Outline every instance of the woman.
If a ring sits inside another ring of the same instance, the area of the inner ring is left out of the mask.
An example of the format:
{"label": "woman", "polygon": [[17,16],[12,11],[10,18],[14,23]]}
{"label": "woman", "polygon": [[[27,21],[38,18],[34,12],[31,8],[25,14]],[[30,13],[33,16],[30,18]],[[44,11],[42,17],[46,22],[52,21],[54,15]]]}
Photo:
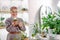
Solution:
{"label": "woman", "polygon": [[25,26],[22,19],[17,17],[17,7],[11,7],[10,10],[11,17],[7,19],[6,18],[5,24],[6,22],[6,29],[9,33],[7,36],[7,40],[21,40],[21,32],[19,31],[25,31],[25,29],[26,31]]}

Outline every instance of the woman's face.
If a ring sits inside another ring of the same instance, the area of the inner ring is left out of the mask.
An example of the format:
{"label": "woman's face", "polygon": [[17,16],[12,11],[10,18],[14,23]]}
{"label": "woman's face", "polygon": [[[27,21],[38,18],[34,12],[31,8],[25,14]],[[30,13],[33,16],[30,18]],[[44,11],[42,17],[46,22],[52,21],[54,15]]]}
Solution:
{"label": "woman's face", "polygon": [[17,9],[12,9],[11,12],[11,16],[12,16],[16,17],[17,15]]}

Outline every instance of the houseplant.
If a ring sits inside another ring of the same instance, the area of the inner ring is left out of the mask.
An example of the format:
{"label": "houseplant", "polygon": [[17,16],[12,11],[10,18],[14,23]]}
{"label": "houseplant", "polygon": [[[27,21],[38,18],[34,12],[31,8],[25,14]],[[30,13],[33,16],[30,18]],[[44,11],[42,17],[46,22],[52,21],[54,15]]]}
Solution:
{"label": "houseplant", "polygon": [[3,20],[6,18],[2,17],[0,19],[0,28],[3,27],[4,27],[4,25]]}
{"label": "houseplant", "polygon": [[29,38],[28,38],[26,33],[22,31],[21,30],[21,35],[22,39],[20,40],[29,40]]}
{"label": "houseplant", "polygon": [[55,25],[55,29],[53,30],[53,34],[55,34],[55,39],[56,39],[60,40],[60,19],[56,19]]}
{"label": "houseplant", "polygon": [[32,37],[35,37],[38,32],[38,23],[35,23],[33,27],[33,30]]}
{"label": "houseplant", "polygon": [[43,17],[42,20],[43,20],[42,29],[50,27],[48,28],[53,29],[54,29],[55,24],[55,20],[53,19],[55,19],[55,15],[53,14],[48,14],[47,17]]}
{"label": "houseplant", "polygon": [[[48,14],[48,16],[47,17],[44,17],[42,19],[43,21],[42,27],[41,27],[43,30],[44,28],[48,29],[49,28],[54,30],[51,30],[52,31],[52,34],[56,34],[56,36],[55,35],[56,39],[59,39],[60,36],[60,19],[59,19],[60,18],[60,11],[58,11],[58,13],[55,13],[55,14]],[[58,16],[58,17],[57,17]],[[53,35],[52,36],[53,36]]]}
{"label": "houseplant", "polygon": [[[56,34],[60,34],[60,10],[59,8],[57,13],[55,12],[56,17],[55,22],[55,28],[54,33]],[[58,17],[57,18],[57,16],[58,16]]]}
{"label": "houseplant", "polygon": [[27,36],[26,35],[22,35],[22,39],[20,40],[29,40]]}
{"label": "houseplant", "polygon": [[53,33],[58,34],[60,34],[60,20],[58,19],[56,19],[55,25],[55,29]]}
{"label": "houseplant", "polygon": [[50,13],[46,16],[48,17],[44,17],[42,18],[43,22],[41,28],[42,30],[45,29],[47,30],[47,33],[52,34],[56,32],[53,30],[57,29],[54,27],[58,26],[56,24],[56,15],[55,15],[51,13]]}

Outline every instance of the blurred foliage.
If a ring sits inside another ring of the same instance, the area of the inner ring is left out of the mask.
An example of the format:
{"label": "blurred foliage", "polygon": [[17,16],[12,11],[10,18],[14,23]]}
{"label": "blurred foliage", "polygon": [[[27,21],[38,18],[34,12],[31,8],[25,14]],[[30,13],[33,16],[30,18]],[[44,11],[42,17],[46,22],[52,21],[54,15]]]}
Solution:
{"label": "blurred foliage", "polygon": [[[60,10],[58,10],[58,13],[54,13],[57,15],[52,14],[48,14],[48,16],[47,17],[43,17],[42,20],[43,20],[42,29],[47,28],[53,29],[53,34],[60,34],[60,18],[59,20],[60,16]],[[59,16],[59,18],[56,17]]]}
{"label": "blurred foliage", "polygon": [[38,32],[39,34],[38,27],[38,23],[35,23],[34,26],[32,36],[33,38]]}
{"label": "blurred foliage", "polygon": [[3,27],[4,25],[3,20],[6,18],[1,17],[0,19],[1,23],[0,21],[0,27]]}
{"label": "blurred foliage", "polygon": [[44,27],[48,28],[49,27],[51,29],[53,29],[55,25],[55,19],[54,21],[55,17],[53,14],[48,14],[47,17],[43,17],[42,20],[43,20],[42,29],[46,28]]}

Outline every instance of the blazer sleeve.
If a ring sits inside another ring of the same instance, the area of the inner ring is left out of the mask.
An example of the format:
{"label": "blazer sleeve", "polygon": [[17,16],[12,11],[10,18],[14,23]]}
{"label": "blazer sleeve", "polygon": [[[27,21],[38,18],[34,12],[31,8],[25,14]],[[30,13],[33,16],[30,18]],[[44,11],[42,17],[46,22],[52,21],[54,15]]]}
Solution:
{"label": "blazer sleeve", "polygon": [[6,26],[6,30],[9,32],[15,32],[18,31],[14,28],[13,27],[13,26],[8,18],[5,22]]}
{"label": "blazer sleeve", "polygon": [[22,22],[23,26],[19,28],[22,30],[20,31],[25,31],[26,30],[25,25],[23,19],[20,18],[19,21]]}

